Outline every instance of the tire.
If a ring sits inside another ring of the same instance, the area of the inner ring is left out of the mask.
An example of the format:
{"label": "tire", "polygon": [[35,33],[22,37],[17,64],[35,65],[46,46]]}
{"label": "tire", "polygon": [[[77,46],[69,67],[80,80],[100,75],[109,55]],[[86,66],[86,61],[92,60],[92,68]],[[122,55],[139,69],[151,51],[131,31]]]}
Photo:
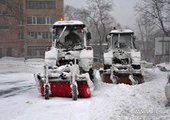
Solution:
{"label": "tire", "polygon": [[45,85],[44,96],[46,100],[48,100],[50,95],[49,94],[49,86],[47,85]]}
{"label": "tire", "polygon": [[72,88],[72,98],[75,102],[78,98],[77,88],[76,85],[73,85]]}
{"label": "tire", "polygon": [[93,77],[94,72],[93,74],[93,69],[91,68],[88,72],[91,80],[92,80],[93,83],[94,81],[94,75]]}

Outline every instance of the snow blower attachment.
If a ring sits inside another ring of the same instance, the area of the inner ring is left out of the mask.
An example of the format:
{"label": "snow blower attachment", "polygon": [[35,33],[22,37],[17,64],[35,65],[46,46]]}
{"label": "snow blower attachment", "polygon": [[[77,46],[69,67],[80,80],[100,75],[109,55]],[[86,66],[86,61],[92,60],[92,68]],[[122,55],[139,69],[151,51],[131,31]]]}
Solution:
{"label": "snow blower attachment", "polygon": [[44,73],[41,73],[35,74],[35,78],[38,84],[41,95],[45,97],[45,99],[49,99],[49,97],[55,97],[53,96],[64,97],[72,97],[74,101],[75,99],[76,101],[79,97],[83,98],[87,98],[91,96],[91,92],[94,86],[92,81],[93,79],[93,68],[92,70],[93,62],[93,50],[91,46],[87,46],[88,40],[90,40],[91,36],[91,35],[86,28],[84,24],[80,21],[57,21],[53,26],[53,39],[52,46],[49,50],[45,52],[45,60]]}
{"label": "snow blower attachment", "polygon": [[144,82],[143,79],[140,62],[141,58],[140,52],[135,48],[134,39],[133,31],[129,30],[112,30],[107,36],[106,40],[108,44],[108,48],[106,52],[104,54],[104,69],[101,73],[102,81],[108,83],[117,83],[115,84],[121,83],[133,85],[134,84],[139,84]]}

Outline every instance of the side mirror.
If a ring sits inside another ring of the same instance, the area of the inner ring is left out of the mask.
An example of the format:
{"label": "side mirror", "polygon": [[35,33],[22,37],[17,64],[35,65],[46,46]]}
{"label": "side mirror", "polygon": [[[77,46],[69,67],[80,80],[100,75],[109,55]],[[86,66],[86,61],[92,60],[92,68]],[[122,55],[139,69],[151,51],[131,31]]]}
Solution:
{"label": "side mirror", "polygon": [[135,40],[136,40],[136,36],[133,36],[133,40],[132,43],[134,48],[136,49]]}
{"label": "side mirror", "polygon": [[137,40],[136,39],[136,36],[133,36],[133,41]]}
{"label": "side mirror", "polygon": [[86,32],[87,40],[89,40],[91,39],[91,33],[89,31],[87,34]]}

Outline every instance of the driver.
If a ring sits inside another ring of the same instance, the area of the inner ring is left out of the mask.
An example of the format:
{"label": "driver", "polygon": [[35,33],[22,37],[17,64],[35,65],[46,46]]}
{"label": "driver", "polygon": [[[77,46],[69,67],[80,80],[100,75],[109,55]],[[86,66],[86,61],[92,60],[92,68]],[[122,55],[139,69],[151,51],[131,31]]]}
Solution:
{"label": "driver", "polygon": [[77,35],[73,30],[69,30],[71,31],[66,35],[65,40],[66,47],[67,45],[69,48],[73,48],[75,46],[79,43],[81,42],[80,39],[79,35]]}

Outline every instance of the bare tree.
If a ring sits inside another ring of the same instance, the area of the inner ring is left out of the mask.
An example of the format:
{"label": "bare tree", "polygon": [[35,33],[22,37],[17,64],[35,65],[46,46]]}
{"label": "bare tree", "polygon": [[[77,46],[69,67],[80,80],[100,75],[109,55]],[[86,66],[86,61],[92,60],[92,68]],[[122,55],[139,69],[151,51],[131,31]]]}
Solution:
{"label": "bare tree", "polygon": [[88,27],[89,29],[90,25],[89,26],[90,23],[89,18],[85,15],[87,14],[84,14],[83,10],[85,9],[83,8],[84,9],[78,8],[76,8],[72,6],[68,5],[66,5],[65,8],[64,12],[64,16],[66,20],[80,20],[85,23]]}
{"label": "bare tree", "polygon": [[146,61],[146,59],[149,60],[151,58],[153,58],[153,47],[150,47],[153,45],[154,41],[152,40],[154,36],[155,31],[154,30],[155,26],[149,22],[148,22],[147,18],[143,17],[141,20],[140,16],[137,20],[138,32],[138,36],[141,41],[142,41],[142,45],[140,45],[140,49],[141,49],[143,54],[142,55],[144,56],[142,56]]}
{"label": "bare tree", "polygon": [[86,8],[83,10],[82,11],[83,14],[88,17],[90,22],[91,20],[91,22],[95,28],[95,29],[97,32],[96,36],[94,37],[97,37],[99,41],[100,46],[99,49],[99,56],[101,60],[103,59],[102,54],[103,53],[102,49],[102,45],[105,39],[106,33],[107,33],[107,29],[112,27],[111,23],[113,23],[113,18],[110,14],[110,13],[112,9],[112,4],[111,0],[87,0],[87,8]]}
{"label": "bare tree", "polygon": [[151,24],[155,24],[153,25],[160,27],[158,28],[162,30],[164,35],[167,36],[168,36],[168,22],[170,21],[167,21],[167,16],[168,18],[167,13],[168,13],[167,11],[169,2],[168,1],[170,0],[141,0],[137,6],[136,7],[137,12],[138,12],[141,17],[141,19],[147,19],[147,22]]}
{"label": "bare tree", "polygon": [[79,8],[72,7],[74,6],[66,5],[65,8],[64,12],[64,16],[66,20],[72,20],[76,18],[77,16],[77,14],[75,14],[78,9]]}
{"label": "bare tree", "polygon": [[[8,0],[1,0],[0,3],[0,5],[4,7],[7,12],[6,16],[4,16],[5,21],[6,20],[10,20],[8,22],[9,24],[12,23],[12,26],[18,25],[19,22],[23,21],[24,17],[23,8],[23,1],[21,0],[12,0],[14,1]],[[15,23],[17,24],[14,24]]]}

